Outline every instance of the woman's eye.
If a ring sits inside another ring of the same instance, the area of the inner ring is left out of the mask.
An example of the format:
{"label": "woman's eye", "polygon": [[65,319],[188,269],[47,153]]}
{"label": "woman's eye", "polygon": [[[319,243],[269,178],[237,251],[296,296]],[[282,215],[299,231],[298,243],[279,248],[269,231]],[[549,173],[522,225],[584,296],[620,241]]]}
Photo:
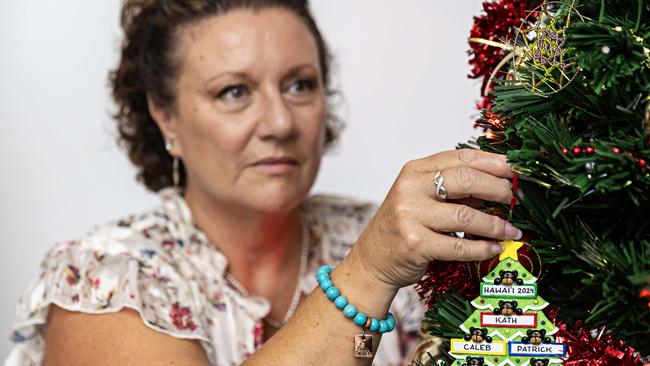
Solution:
{"label": "woman's eye", "polygon": [[296,80],[296,81],[290,84],[286,89],[287,92],[294,93],[302,93],[313,90],[314,88],[314,82],[309,80]]}
{"label": "woman's eye", "polygon": [[220,99],[227,101],[238,101],[244,99],[248,94],[248,89],[243,85],[236,85],[234,86],[230,86],[223,89],[217,96]]}

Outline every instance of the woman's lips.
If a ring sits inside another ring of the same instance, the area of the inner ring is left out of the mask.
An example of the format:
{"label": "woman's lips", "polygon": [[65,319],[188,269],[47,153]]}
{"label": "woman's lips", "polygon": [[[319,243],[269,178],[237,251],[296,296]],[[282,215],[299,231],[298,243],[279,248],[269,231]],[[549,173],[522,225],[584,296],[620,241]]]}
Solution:
{"label": "woman's lips", "polygon": [[261,159],[250,165],[256,170],[269,174],[276,175],[286,174],[292,171],[297,168],[298,164],[298,160],[288,157],[270,157],[268,158]]}

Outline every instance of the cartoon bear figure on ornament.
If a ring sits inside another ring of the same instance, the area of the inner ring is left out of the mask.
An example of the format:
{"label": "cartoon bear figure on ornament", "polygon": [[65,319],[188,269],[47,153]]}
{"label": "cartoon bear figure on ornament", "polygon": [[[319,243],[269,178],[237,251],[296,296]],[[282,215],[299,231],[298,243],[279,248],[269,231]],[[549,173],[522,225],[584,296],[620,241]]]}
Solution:
{"label": "cartoon bear figure on ornament", "polygon": [[514,314],[519,315],[523,313],[522,309],[517,307],[518,305],[517,301],[508,301],[500,300],[499,303],[499,308],[495,308],[494,310],[494,314],[497,315],[501,315],[510,316]]}
{"label": "cartoon bear figure on ornament", "polygon": [[527,330],[527,336],[522,337],[521,340],[522,343],[527,344],[529,343],[534,345],[538,345],[542,343],[551,343],[552,339],[546,336],[546,330],[542,329],[537,330]]}
{"label": "cartoon bear figure on ornament", "polygon": [[467,362],[462,365],[463,366],[483,366],[485,365],[483,357],[474,357],[468,356],[465,361]]}
{"label": "cartoon bear figure on ornament", "polygon": [[518,271],[515,270],[511,271],[500,270],[499,273],[499,277],[494,280],[494,285],[503,285],[510,286],[514,284],[521,285],[523,284],[523,280],[518,277]]}
{"label": "cartoon bear figure on ornament", "polygon": [[531,358],[530,362],[529,363],[530,366],[548,366],[549,364],[549,360],[547,359],[541,359]]}
{"label": "cartoon bear figure on ornament", "polygon": [[470,327],[470,331],[468,335],[467,333],[464,338],[467,342],[471,340],[478,343],[485,341],[489,343],[493,342],[491,337],[487,335],[488,331],[487,328],[480,328]]}

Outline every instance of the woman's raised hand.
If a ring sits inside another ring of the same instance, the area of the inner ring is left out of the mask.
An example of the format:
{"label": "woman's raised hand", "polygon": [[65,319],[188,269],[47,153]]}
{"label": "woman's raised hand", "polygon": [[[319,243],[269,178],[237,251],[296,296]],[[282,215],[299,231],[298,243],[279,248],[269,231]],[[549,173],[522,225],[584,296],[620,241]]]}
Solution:
{"label": "woman's raised hand", "polygon": [[[397,288],[409,285],[419,280],[424,273],[428,263],[433,260],[456,261],[484,260],[494,256],[503,250],[502,246],[496,243],[497,240],[519,239],[523,233],[509,222],[496,216],[481,212],[478,208],[486,201],[509,203],[512,197],[512,188],[509,180],[512,176],[512,167],[508,164],[505,156],[474,150],[465,149],[443,152],[421,159],[409,162],[404,166],[383,203],[358,240],[351,254],[370,276],[389,288]],[[444,200],[437,195],[434,177],[439,171],[442,175],[447,196]],[[484,240],[472,240],[453,236],[447,233],[463,232],[488,239]]]}

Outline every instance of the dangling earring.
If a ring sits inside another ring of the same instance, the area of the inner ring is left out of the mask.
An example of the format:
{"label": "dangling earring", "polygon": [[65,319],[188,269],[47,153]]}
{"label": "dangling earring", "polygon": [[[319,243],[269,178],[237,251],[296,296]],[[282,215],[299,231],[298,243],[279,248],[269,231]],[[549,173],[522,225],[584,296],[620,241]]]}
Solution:
{"label": "dangling earring", "polygon": [[179,159],[171,154],[171,150],[173,149],[173,140],[168,140],[165,144],[165,148],[168,152],[173,157],[172,170],[172,181],[174,188],[179,189],[180,185],[180,166]]}
{"label": "dangling earring", "polygon": [[174,188],[179,189],[180,185],[180,176],[179,159],[175,156],[173,160],[172,173],[172,180]]}

